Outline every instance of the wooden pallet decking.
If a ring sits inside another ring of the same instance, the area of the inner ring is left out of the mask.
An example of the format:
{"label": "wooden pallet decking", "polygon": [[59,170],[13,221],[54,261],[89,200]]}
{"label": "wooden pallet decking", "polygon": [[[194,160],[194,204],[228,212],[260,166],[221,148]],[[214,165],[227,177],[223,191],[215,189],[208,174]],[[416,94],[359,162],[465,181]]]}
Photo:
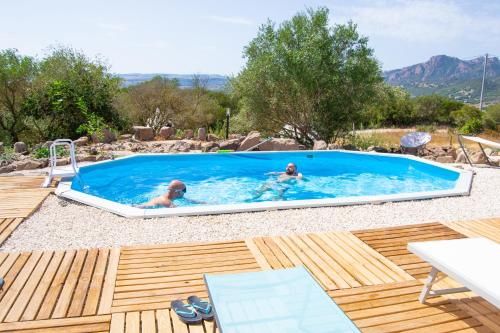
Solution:
{"label": "wooden pallet decking", "polygon": [[203,298],[208,296],[203,279],[203,273],[218,274],[256,271],[262,269],[246,245],[243,241],[224,242],[138,247],[128,247],[122,248],[118,268],[116,286],[113,299],[112,312],[140,311],[166,308],[170,307],[170,301],[178,298],[185,299],[190,295],[196,294]]}
{"label": "wooden pallet decking", "polygon": [[5,280],[4,290],[0,295],[0,322],[17,322],[87,316],[110,313],[119,255],[119,249],[93,249],[89,250],[57,251],[15,253],[0,253],[0,274]]}
{"label": "wooden pallet decking", "polygon": [[66,318],[59,319],[39,320],[22,322],[6,323],[0,324],[0,332],[19,333],[49,333],[53,332],[70,333],[108,333],[110,329],[111,315],[88,316],[84,317]]}
{"label": "wooden pallet decking", "polygon": [[429,223],[425,224],[411,225],[379,229],[365,230],[352,232],[354,235],[388,259],[416,278],[422,278],[427,276],[430,270],[430,265],[425,262],[417,256],[411,253],[407,249],[407,244],[410,242],[464,238],[465,236],[455,231],[440,223]]}
{"label": "wooden pallet decking", "polygon": [[484,219],[482,220],[478,220],[455,222],[443,222],[443,224],[456,231],[468,237],[486,237],[500,244],[500,219]]}
{"label": "wooden pallet decking", "polygon": [[25,219],[38,209],[43,202],[54,190],[56,183],[55,180],[51,188],[44,189],[40,187],[45,177],[9,176],[0,176],[0,245],[4,242],[19,225]]}
{"label": "wooden pallet decking", "polygon": [[252,241],[265,259],[270,267],[274,269],[294,267],[303,265],[311,272],[324,289],[329,290],[360,287],[369,285],[414,280],[410,275],[361,241],[350,232],[332,232],[328,233],[319,233],[278,237],[272,237],[254,238]]}

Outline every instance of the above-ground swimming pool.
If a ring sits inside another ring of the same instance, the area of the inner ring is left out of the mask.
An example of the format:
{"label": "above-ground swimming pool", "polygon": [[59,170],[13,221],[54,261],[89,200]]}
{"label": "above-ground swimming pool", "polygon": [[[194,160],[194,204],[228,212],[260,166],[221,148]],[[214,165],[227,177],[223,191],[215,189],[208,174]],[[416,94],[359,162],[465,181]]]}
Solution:
{"label": "above-ground swimming pool", "polygon": [[[420,199],[469,194],[472,177],[472,173],[411,156],[339,151],[298,151],[294,152],[252,152],[185,154],[159,154],[137,155],[81,167],[77,176],[62,181],[57,190],[58,195],[94,206],[128,217],[146,217],[180,215],[195,215],[306,207],[330,206]],[[182,180],[188,188],[184,198],[175,200],[176,208],[155,208],[143,209],[134,207],[166,192],[170,181],[176,179]],[[278,181],[278,177],[268,173],[283,171],[289,162],[295,163],[303,176],[303,180]]]}

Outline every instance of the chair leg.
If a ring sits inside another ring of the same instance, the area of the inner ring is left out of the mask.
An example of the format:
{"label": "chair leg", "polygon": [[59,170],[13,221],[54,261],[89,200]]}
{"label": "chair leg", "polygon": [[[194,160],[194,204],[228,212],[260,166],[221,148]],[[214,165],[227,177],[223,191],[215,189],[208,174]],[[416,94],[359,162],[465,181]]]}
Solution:
{"label": "chair leg", "polygon": [[425,301],[431,290],[433,284],[439,272],[435,267],[434,267],[433,266],[426,281],[419,297],[419,301],[422,303],[425,303]]}

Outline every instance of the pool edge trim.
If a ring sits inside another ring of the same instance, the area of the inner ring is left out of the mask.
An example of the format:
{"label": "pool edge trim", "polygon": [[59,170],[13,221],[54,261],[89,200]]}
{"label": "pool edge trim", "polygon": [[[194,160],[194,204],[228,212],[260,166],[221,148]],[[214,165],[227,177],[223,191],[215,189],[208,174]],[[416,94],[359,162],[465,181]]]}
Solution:
{"label": "pool edge trim", "polygon": [[[66,198],[122,216],[128,218],[146,218],[224,214],[289,209],[310,208],[344,206],[368,204],[378,204],[386,202],[396,202],[470,195],[473,175],[472,171],[460,169],[433,161],[424,159],[411,155],[401,155],[385,153],[351,151],[339,150],[330,150],[344,153],[386,156],[398,158],[407,158],[453,171],[460,174],[453,189],[444,190],[402,193],[386,195],[315,199],[284,201],[270,201],[251,203],[198,206],[152,209],[143,209],[125,205],[71,189],[72,177],[62,179],[55,191],[56,195]],[[119,159],[141,156],[151,156],[180,155],[178,154],[132,154]],[[250,152],[233,152],[238,154],[257,153],[305,152],[304,150],[296,151]],[[90,164],[93,165],[112,162],[108,160]],[[323,150],[310,150],[311,153],[326,152]],[[191,155],[207,155],[207,153],[187,153]]]}

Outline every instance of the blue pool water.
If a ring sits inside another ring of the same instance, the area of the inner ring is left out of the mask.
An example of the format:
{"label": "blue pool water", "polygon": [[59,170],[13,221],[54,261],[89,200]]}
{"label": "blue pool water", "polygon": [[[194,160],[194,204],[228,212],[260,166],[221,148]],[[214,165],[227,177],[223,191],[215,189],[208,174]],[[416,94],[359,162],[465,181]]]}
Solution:
{"label": "blue pool water", "polygon": [[[80,177],[73,180],[72,189],[120,203],[130,205],[140,204],[166,192],[170,180],[179,179],[185,182],[187,186],[186,198],[213,204],[229,204],[279,200],[297,200],[392,194],[452,189],[459,176],[457,172],[409,159],[371,154],[357,154],[337,151],[311,152],[207,154],[149,155],[142,155],[89,166],[80,168]],[[296,163],[300,172],[305,176],[303,180],[281,183],[277,182],[277,176],[267,176],[266,172],[283,171],[288,162]],[[177,206],[187,206],[194,205],[187,200],[181,199],[175,201]]]}

